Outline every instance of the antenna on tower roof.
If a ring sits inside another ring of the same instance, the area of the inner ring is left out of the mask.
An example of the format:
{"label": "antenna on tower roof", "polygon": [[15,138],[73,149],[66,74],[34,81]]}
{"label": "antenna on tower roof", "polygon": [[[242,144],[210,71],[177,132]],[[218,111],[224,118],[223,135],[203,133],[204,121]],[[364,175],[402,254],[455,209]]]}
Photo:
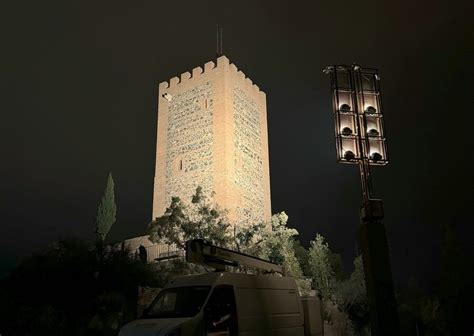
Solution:
{"label": "antenna on tower roof", "polygon": [[223,31],[222,27],[218,26],[220,25],[218,23],[216,26],[216,58],[217,58],[223,55]]}

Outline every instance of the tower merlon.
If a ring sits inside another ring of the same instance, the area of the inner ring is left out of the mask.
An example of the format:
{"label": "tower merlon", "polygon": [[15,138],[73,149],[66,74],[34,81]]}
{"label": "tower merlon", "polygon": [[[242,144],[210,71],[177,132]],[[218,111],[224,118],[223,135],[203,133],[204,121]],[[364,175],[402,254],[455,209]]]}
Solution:
{"label": "tower merlon", "polygon": [[169,83],[166,81],[162,82],[159,85],[159,90],[160,92],[168,88],[169,87]]}
{"label": "tower merlon", "polygon": [[192,78],[194,78],[198,76],[203,73],[203,68],[198,66],[198,67],[193,68],[192,73]]}
{"label": "tower merlon", "polygon": [[189,72],[185,72],[180,75],[180,83],[184,83],[185,82],[191,78],[191,73]]}
{"label": "tower merlon", "polygon": [[216,66],[216,64],[212,61],[208,61],[210,62],[205,63],[204,68],[204,72],[207,72],[215,68]]}
{"label": "tower merlon", "polygon": [[253,83],[253,81],[249,78],[240,70],[239,70],[235,64],[231,63],[229,67],[232,72],[236,73],[238,80],[243,82],[244,84],[248,89],[253,91],[258,94],[263,94],[263,96],[265,96],[265,92],[261,91],[260,87]]}
{"label": "tower merlon", "polygon": [[251,79],[247,77],[246,79],[245,77],[245,82],[248,89],[251,90],[253,85],[253,83]]}
{"label": "tower merlon", "polygon": [[241,80],[245,80],[245,75],[240,69],[237,73],[239,79],[240,78]]}
{"label": "tower merlon", "polygon": [[179,84],[180,81],[178,77],[174,77],[170,79],[169,89],[170,88],[172,88],[178,84]]}
{"label": "tower merlon", "polygon": [[220,56],[217,60],[217,67],[226,66],[228,66],[230,63],[229,59],[225,56]]}

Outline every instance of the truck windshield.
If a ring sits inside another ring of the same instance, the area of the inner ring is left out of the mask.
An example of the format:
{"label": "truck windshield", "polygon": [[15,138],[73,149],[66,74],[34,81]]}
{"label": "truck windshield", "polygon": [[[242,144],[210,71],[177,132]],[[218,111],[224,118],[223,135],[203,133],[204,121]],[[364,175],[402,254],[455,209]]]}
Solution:
{"label": "truck windshield", "polygon": [[192,317],[196,315],[201,309],[210,291],[210,286],[189,286],[185,287],[179,287],[162,290],[149,307],[143,317],[144,318],[167,318]]}

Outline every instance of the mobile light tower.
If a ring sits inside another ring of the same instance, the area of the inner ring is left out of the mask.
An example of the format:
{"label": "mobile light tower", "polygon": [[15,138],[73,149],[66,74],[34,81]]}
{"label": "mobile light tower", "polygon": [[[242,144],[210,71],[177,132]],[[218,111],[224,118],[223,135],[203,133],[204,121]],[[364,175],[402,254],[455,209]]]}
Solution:
{"label": "mobile light tower", "polygon": [[369,304],[372,336],[392,336],[399,335],[398,317],[389,257],[389,250],[384,226],[382,222],[383,216],[382,200],[372,198],[372,188],[370,170],[372,165],[384,166],[388,163],[386,140],[384,133],[384,124],[380,101],[379,75],[376,69],[361,68],[357,65],[348,66],[344,65],[327,66],[323,73],[331,75],[331,88],[334,114],[337,158],[340,163],[359,165],[362,188],[363,200],[360,213],[359,242],[363,258],[365,278]]}

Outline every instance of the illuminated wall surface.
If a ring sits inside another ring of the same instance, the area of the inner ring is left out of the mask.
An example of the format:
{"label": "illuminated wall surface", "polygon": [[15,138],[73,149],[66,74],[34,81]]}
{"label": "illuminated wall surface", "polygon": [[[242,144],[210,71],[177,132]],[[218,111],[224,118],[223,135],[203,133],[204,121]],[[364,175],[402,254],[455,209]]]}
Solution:
{"label": "illuminated wall surface", "polygon": [[203,68],[197,67],[191,73],[187,72],[166,82],[160,84],[158,96],[158,128],[153,208],[153,218],[162,215],[169,204],[172,196],[177,196],[188,202],[197,186],[201,186],[207,195],[215,192],[214,200],[222,207],[229,210],[228,218],[238,225],[246,225],[263,221],[269,221],[271,214],[266,110],[266,95],[256,86],[223,55],[216,62],[207,62]]}
{"label": "illuminated wall surface", "polygon": [[213,144],[214,140],[213,117],[214,112],[213,105],[213,86],[210,81],[187,90],[175,95],[169,103],[168,110],[168,120],[166,150],[166,167],[165,199],[170,200],[172,196],[183,195],[185,200],[194,193],[197,183],[208,193],[213,189],[213,176],[211,167],[213,163]]}

